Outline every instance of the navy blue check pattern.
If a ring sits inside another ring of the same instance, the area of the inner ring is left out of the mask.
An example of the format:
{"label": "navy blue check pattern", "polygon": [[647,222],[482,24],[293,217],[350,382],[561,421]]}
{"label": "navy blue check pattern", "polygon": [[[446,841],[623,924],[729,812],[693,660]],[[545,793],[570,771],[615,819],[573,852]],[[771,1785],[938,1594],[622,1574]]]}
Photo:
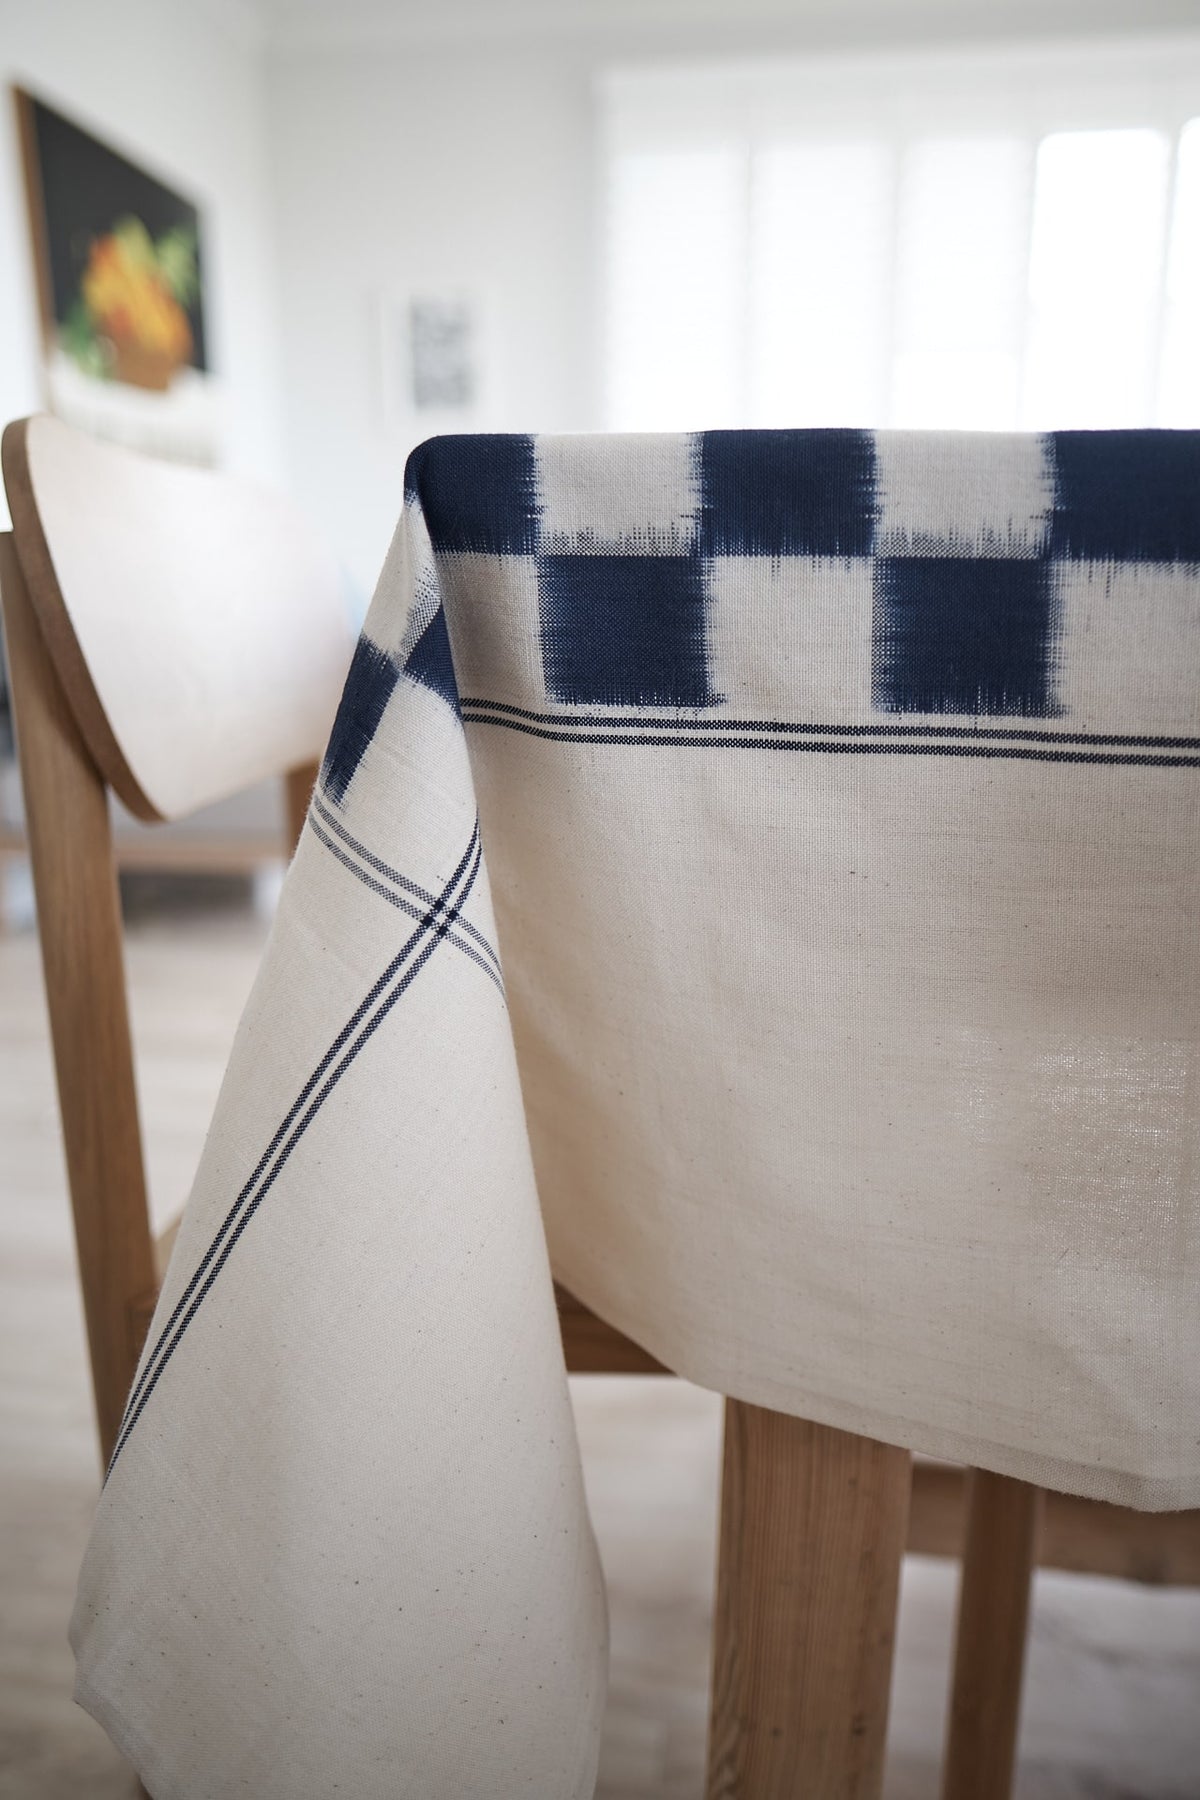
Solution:
{"label": "navy blue check pattern", "polygon": [[[434,439],[411,456],[405,498],[424,518],[438,584],[451,604],[451,631],[439,600],[414,641],[391,651],[363,641],[325,764],[326,791],[342,800],[401,672],[460,709],[465,721],[549,739],[665,746],[1016,757],[1066,762],[1195,762],[1200,739],[1184,705],[1079,703],[1098,643],[1140,630],[1127,608],[1141,604],[1147,577],[1200,573],[1200,432],[1072,432],[1010,438],[810,430],[706,433],[674,438],[579,439],[485,436]],[[454,613],[455,568],[483,560],[497,585],[519,580],[533,596],[541,685],[528,689],[477,671],[457,680],[450,639],[471,635],[478,620]],[[799,682],[742,678],[727,657],[730,606],[762,669],[771,667],[772,642],[795,633],[791,667]],[[851,699],[826,703],[820,656],[850,658],[829,644],[843,630],[870,647],[843,679]],[[808,647],[803,639],[809,595],[846,591],[845,615]],[[752,604],[757,583],[776,594],[770,606]]]}
{"label": "navy blue check pattern", "polygon": [[1200,768],[1200,432],[1108,432],[1001,438],[821,430],[616,439],[486,436],[434,439],[409,459],[403,594],[383,585],[372,614],[376,635],[359,640],[310,813],[307,833],[339,880],[373,896],[392,948],[373,982],[330,1037],[227,1208],[181,1295],[146,1350],[113,1457],[115,1464],[213,1287],[327,1101],[431,960],[462,970],[503,1005],[504,977],[496,949],[467,911],[483,864],[478,821],[451,869],[416,875],[393,866],[370,840],[397,765],[379,760],[372,807],[362,774],[398,695],[410,702],[408,729],[438,763],[437,729],[464,724],[556,744],[652,750],[960,758],[1165,769]]}

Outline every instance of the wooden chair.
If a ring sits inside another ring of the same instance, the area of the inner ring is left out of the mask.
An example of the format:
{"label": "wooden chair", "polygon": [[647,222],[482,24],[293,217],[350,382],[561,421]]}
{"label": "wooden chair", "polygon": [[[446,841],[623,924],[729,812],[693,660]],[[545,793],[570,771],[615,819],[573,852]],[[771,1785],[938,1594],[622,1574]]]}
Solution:
{"label": "wooden chair", "polygon": [[44,970],[102,1455],[111,1452],[170,1246],[152,1241],[134,1079],[108,790],[141,820],[169,821],[273,775],[285,778],[291,847],[300,829],[353,645],[333,558],[288,501],[230,478],[155,462],[90,440],[53,419],[38,417],[9,426],[3,436],[3,472],[14,529],[0,540],[0,585]]}
{"label": "wooden chair", "polygon": [[[1149,1514],[1037,1488],[996,1474],[932,1462],[860,1437],[727,1399],[706,1800],[877,1800],[881,1794],[899,1567],[903,1551],[963,1559],[941,1800],[1009,1800],[1012,1791],[1032,1581],[1037,1566],[1161,1585],[1200,1585],[1200,1512]],[[559,1288],[557,1295],[568,1369],[576,1373],[665,1374],[662,1365]]]}
{"label": "wooden chair", "polygon": [[[102,1451],[108,1460],[172,1237],[154,1243],[147,1209],[108,805],[109,788],[144,820],[172,819],[271,774],[285,777],[291,840],[298,836],[350,649],[334,567],[303,521],[283,500],[227,478],[163,466],[91,442],[49,418],[9,426],[2,459],[14,530],[0,538],[0,582],[64,1135]],[[1174,1583],[1200,1582],[1200,1514],[1141,1515],[911,1458],[902,1450],[730,1399],[726,1409],[707,1800],[873,1800],[881,1791],[898,1581],[903,1550],[966,1556],[943,1800],[1002,1800],[1010,1791],[1031,1574],[1039,1551],[1043,1564]],[[578,1373],[667,1374],[658,1362],[560,1290],[559,1312],[568,1369]]]}
{"label": "wooden chair", "polygon": [[[899,1570],[904,1551],[962,1558],[962,1576],[941,1800],[1009,1800],[1013,1784],[1032,1577],[1037,1565],[1161,1584],[1200,1585],[1200,1513],[1145,1514],[1036,1488],[992,1473],[929,1462],[883,1444],[735,1401],[726,1400],[706,1800],[878,1800],[882,1785]],[[568,1369],[576,1373],[665,1374],[662,1365],[559,1288],[557,1294]]]}

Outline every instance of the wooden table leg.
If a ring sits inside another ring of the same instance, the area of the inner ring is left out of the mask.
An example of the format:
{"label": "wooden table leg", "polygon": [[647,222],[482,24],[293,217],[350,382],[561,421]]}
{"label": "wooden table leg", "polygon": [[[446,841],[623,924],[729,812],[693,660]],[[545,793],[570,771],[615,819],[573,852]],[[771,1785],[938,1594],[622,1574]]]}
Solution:
{"label": "wooden table leg", "polygon": [[1009,1800],[1014,1774],[1029,1607],[1042,1499],[1041,1490],[1019,1481],[975,1469],[970,1476],[967,1523],[942,1800]]}
{"label": "wooden table leg", "polygon": [[909,1452],[730,1399],[725,1409],[725,1437],[706,1800],[876,1800],[881,1791],[899,1574],[906,1536],[911,1471]]}

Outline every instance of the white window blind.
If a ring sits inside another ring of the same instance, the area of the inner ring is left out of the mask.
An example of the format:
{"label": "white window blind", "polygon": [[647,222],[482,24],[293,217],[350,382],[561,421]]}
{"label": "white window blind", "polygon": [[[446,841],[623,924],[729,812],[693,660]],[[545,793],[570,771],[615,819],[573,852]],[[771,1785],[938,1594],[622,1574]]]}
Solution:
{"label": "white window blind", "polygon": [[613,72],[602,83],[606,192],[605,422],[615,430],[661,430],[726,425],[848,425],[990,429],[1200,424],[1200,37],[1068,49],[813,58],[804,63]]}

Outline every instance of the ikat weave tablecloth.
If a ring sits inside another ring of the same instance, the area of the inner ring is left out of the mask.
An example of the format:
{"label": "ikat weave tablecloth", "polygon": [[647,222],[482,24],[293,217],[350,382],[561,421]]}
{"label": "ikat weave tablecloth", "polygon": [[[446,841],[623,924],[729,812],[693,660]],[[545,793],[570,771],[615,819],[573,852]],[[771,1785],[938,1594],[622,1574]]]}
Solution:
{"label": "ikat weave tablecloth", "polygon": [[235,1050],[105,1488],[73,1622],[82,1698],[139,1763],[155,1796],[583,1797],[591,1793],[604,1688],[605,1604],[580,1479],[549,1275],[690,1379],[741,1398],[1056,1488],[1147,1508],[1200,1506],[1200,860],[1200,433],[1130,432],[1008,436],[802,431],[607,438],[435,439],[410,459],[402,519],[356,656],[310,815]]}

